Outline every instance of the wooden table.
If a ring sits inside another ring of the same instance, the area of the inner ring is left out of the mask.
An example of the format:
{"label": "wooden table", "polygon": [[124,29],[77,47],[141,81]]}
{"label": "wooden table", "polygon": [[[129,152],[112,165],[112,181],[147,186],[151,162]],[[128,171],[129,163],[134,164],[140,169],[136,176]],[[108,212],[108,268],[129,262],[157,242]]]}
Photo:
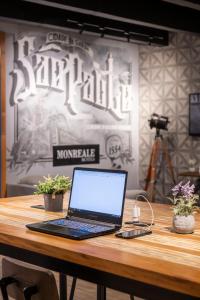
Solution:
{"label": "wooden table", "polygon": [[[30,205],[42,203],[40,196],[26,196],[20,197],[0,199],[0,254],[9,256],[63,273],[78,277],[98,284],[143,297],[148,299],[167,300],[174,300],[179,299],[183,300],[196,299],[200,299],[200,215],[196,215],[196,226],[195,233],[190,235],[180,235],[170,231],[172,213],[170,209],[167,205],[153,204],[155,215],[155,223],[152,234],[135,239],[127,240],[116,238],[113,234],[81,241],[77,241],[35,232],[26,229],[25,224],[42,220],[52,219],[66,214],[66,210],[62,213],[51,213],[38,209],[30,208]],[[131,210],[133,202],[126,200],[124,220],[130,220],[131,216]],[[147,221],[150,216],[149,210],[145,202],[140,203],[142,214]],[[101,299],[106,299],[102,295]]]}

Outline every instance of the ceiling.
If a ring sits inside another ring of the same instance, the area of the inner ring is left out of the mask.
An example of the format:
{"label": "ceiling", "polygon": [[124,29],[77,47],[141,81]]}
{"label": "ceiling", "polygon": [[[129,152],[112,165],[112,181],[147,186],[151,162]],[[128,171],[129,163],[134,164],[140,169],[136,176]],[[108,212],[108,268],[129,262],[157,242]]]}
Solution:
{"label": "ceiling", "polygon": [[72,28],[80,33],[89,32],[105,37],[119,38],[129,42],[134,41],[138,41],[143,43],[154,44],[163,46],[168,44],[168,31],[180,30],[192,32],[200,34],[200,0],[126,0],[122,1],[110,0],[50,0],[7,0],[0,3],[0,17],[11,19],[37,23],[42,24],[53,25],[66,28]]}

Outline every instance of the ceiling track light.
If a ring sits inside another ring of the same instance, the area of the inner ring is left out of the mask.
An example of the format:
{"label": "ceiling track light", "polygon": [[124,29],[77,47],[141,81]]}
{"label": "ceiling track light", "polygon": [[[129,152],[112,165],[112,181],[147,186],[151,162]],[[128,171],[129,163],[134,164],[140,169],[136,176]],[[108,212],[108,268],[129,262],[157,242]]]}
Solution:
{"label": "ceiling track light", "polygon": [[79,29],[79,34],[82,34],[84,30],[84,24],[80,23],[77,24],[77,25]]}
{"label": "ceiling track light", "polygon": [[125,30],[124,35],[126,37],[128,44],[130,42],[130,38],[131,38],[130,32],[126,32]]}
{"label": "ceiling track light", "polygon": [[105,34],[105,28],[103,27],[99,27],[100,35],[101,38],[103,38]]}
{"label": "ceiling track light", "polygon": [[135,43],[145,44],[150,45],[156,45],[160,37],[156,35],[152,35],[145,33],[134,31],[123,30],[118,28],[113,28],[110,26],[105,26],[97,24],[93,24],[91,23],[78,21],[74,19],[67,19],[67,26],[68,28],[78,30],[79,34],[82,34],[83,32],[88,33],[100,35],[101,38],[105,38],[105,34],[107,39],[108,38],[123,41]]}

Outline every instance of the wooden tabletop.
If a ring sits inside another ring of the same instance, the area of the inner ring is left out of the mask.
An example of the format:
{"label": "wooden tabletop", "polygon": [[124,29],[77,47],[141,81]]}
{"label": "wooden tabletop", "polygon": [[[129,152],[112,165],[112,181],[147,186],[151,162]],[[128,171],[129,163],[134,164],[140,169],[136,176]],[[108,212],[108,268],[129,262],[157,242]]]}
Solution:
{"label": "wooden tabletop", "polygon": [[[77,241],[49,235],[28,230],[25,226],[28,223],[57,218],[66,215],[66,210],[61,213],[52,213],[42,210],[34,208],[30,208],[30,205],[42,204],[41,196],[25,196],[23,197],[6,198],[0,200],[0,243],[11,245],[58,258],[71,262],[75,262],[81,265],[108,272],[149,284],[194,296],[200,297],[200,215],[196,214],[196,228],[194,234],[182,235],[171,232],[171,228],[172,212],[169,206],[161,204],[153,204],[155,215],[155,224],[153,228],[153,234],[145,236],[135,239],[127,240],[116,238],[114,234],[103,236],[81,241]],[[143,219],[150,220],[150,212],[148,207],[145,202],[140,202],[141,212]],[[126,200],[124,220],[130,220],[133,200]]]}

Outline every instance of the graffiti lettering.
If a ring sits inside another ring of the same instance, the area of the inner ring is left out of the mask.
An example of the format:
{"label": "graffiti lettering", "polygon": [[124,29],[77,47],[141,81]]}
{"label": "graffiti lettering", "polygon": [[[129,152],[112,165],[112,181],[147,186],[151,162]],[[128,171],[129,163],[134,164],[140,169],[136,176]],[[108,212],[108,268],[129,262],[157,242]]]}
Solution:
{"label": "graffiti lettering", "polygon": [[34,73],[32,65],[30,62],[29,57],[34,49],[34,38],[32,37],[25,37],[20,40],[16,41],[15,61],[17,66],[17,68],[15,68],[11,74],[12,74],[14,79],[13,86],[14,91],[12,91],[13,96],[13,100],[11,101],[16,104],[20,102],[25,100],[28,96],[37,94],[36,93],[36,89]]}
{"label": "graffiti lettering", "polygon": [[[83,69],[83,61],[78,54],[72,53],[62,49],[53,43],[48,44],[48,49],[45,53],[45,45],[41,46],[42,51],[34,49],[34,37],[24,37],[16,42],[15,59],[16,66],[13,72],[14,81],[12,94],[13,100],[12,104],[16,104],[22,101],[26,101],[27,97],[37,93],[37,88],[49,88],[54,89],[64,94],[65,104],[71,114],[75,115],[79,113],[78,106],[76,108],[75,99],[98,108],[109,112],[118,120],[125,118],[125,114],[131,111],[132,94],[131,90],[132,86],[127,82],[119,81],[117,90],[115,87],[115,93],[113,87],[114,83],[113,76],[113,58],[111,53],[108,55],[105,67],[100,67],[95,61],[93,64],[94,68],[90,73]],[[48,34],[48,41],[57,39],[67,42],[67,36]],[[64,54],[61,58],[55,57],[55,53],[61,53],[61,50]],[[77,42],[78,46],[82,44]]]}

